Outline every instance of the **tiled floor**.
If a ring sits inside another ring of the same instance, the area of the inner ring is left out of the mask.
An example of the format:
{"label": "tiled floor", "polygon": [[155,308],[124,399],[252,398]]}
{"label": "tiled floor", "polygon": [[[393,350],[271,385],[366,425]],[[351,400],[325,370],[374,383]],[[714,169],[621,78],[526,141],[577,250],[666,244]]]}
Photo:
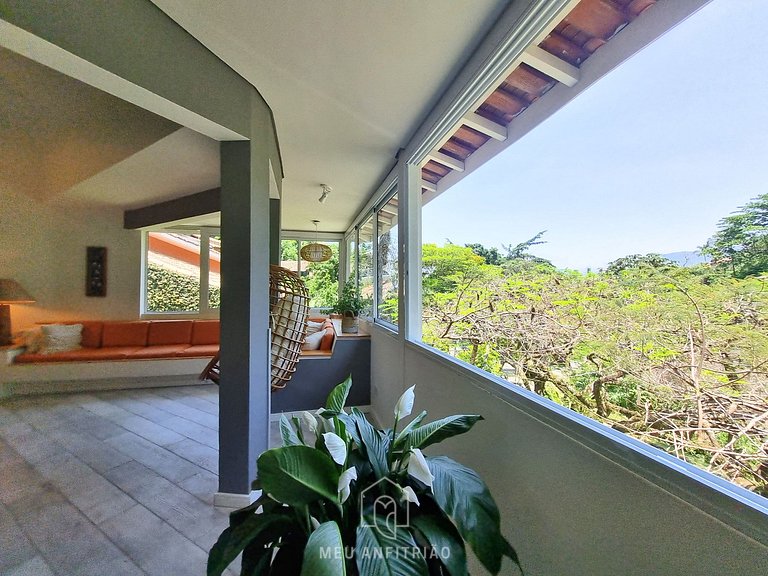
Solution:
{"label": "tiled floor", "polygon": [[0,401],[0,575],[16,576],[79,575],[117,576],[146,574],[167,576],[204,574],[208,551],[227,522],[227,510],[213,508],[212,497],[217,488],[218,444],[218,389],[214,386],[185,387],[53,395]]}

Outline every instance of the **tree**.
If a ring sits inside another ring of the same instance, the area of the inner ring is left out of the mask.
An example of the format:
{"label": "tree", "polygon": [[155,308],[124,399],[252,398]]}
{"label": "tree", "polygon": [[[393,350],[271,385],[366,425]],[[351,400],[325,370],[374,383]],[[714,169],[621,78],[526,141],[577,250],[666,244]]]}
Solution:
{"label": "tree", "polygon": [[768,271],[768,192],[755,198],[733,214],[722,219],[718,225],[718,231],[700,251],[712,257],[714,265],[730,269],[732,275],[737,278],[759,275]]}
{"label": "tree", "polygon": [[465,244],[465,247],[469,248],[477,255],[485,259],[486,264],[493,265],[501,265],[503,258],[496,247],[486,248],[481,244],[477,243],[470,244]]}
{"label": "tree", "polygon": [[659,254],[655,253],[650,253],[645,255],[635,254],[622,257],[609,263],[606,269],[606,273],[617,274],[628,269],[634,269],[646,267],[657,269],[671,268],[676,266],[675,263]]}

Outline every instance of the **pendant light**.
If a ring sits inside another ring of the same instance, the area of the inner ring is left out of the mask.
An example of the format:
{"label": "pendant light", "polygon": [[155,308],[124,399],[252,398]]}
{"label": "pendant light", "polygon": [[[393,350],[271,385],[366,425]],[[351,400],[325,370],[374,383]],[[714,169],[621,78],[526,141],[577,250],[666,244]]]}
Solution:
{"label": "pendant light", "polygon": [[314,219],[313,221],[316,231],[316,235],[315,242],[307,244],[301,248],[300,255],[303,260],[310,262],[324,262],[329,260],[332,256],[332,251],[330,247],[324,244],[317,243],[318,230],[317,228],[319,221]]}

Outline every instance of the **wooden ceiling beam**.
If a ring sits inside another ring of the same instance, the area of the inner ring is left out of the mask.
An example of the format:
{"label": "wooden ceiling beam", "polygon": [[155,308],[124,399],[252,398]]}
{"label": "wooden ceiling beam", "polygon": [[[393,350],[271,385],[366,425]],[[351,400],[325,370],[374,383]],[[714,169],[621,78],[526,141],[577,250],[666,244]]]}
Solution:
{"label": "wooden ceiling beam", "polygon": [[452,157],[438,151],[433,151],[428,154],[427,159],[431,160],[445,167],[462,173],[465,169],[464,162]]}
{"label": "wooden ceiling beam", "polygon": [[463,124],[496,140],[503,141],[507,139],[507,127],[483,117],[474,112],[470,112],[463,117]]}
{"label": "wooden ceiling beam", "polygon": [[522,56],[523,62],[556,80],[570,87],[574,86],[578,81],[580,77],[580,72],[577,67],[555,56],[538,46],[532,45],[525,50]]}

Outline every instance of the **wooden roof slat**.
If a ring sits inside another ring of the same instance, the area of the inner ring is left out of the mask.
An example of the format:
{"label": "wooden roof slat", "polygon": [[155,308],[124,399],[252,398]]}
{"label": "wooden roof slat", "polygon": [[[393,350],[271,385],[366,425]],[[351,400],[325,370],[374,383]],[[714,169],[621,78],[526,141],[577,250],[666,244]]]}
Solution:
{"label": "wooden roof slat", "polygon": [[457,158],[464,161],[477,149],[470,146],[463,145],[455,136],[449,139],[440,149],[439,151],[443,153]]}
{"label": "wooden roof slat", "polygon": [[458,128],[453,137],[459,140],[463,144],[473,148],[476,150],[487,142],[489,138],[487,135],[465,124]]}
{"label": "wooden roof slat", "polygon": [[539,46],[551,54],[566,61],[571,64],[578,67],[591,54],[586,49],[574,43],[555,31],[553,31],[543,40]]}
{"label": "wooden roof slat", "polygon": [[581,0],[556,29],[570,25],[589,36],[599,38],[606,41],[612,37],[619,30],[629,22],[630,18],[624,8],[611,0]]}
{"label": "wooden roof slat", "polygon": [[509,87],[519,90],[534,97],[529,101],[532,101],[546,93],[550,88],[556,84],[556,81],[537,70],[523,63],[516,68],[503,82],[502,86]]}

